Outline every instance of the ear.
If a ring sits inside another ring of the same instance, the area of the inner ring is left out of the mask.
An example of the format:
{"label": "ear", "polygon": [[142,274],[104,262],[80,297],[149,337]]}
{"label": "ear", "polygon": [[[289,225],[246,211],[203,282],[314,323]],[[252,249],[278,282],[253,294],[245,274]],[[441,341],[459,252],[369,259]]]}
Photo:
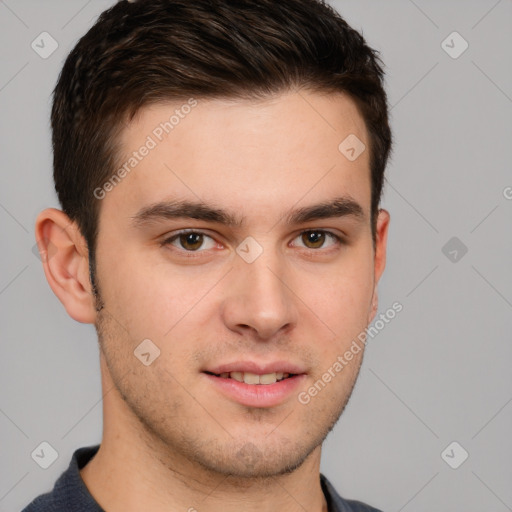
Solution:
{"label": "ear", "polygon": [[81,323],[94,323],[96,317],[95,302],[89,276],[89,262],[87,245],[76,223],[70,220],[65,213],[57,209],[49,208],[41,212],[36,219],[35,228],[35,234],[46,278],[50,286],[71,317]]}
{"label": "ear", "polygon": [[386,265],[386,255],[388,230],[390,219],[390,215],[388,211],[380,208],[378,215],[376,229],[376,237],[374,263],[374,287],[370,311],[368,321],[368,325],[373,320],[378,309],[378,283]]}

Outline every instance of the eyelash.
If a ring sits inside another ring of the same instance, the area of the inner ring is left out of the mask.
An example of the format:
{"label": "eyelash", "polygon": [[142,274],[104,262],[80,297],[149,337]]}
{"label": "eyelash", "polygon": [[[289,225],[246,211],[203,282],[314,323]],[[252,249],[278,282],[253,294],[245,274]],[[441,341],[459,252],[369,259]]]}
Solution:
{"label": "eyelash", "polygon": [[[190,229],[180,231],[167,238],[160,243],[160,246],[166,246],[170,245],[182,235],[187,234],[199,234],[214,240],[210,235],[200,230]],[[310,229],[300,232],[295,239],[306,233],[320,233],[326,235],[335,241],[335,246],[338,247],[345,244],[345,240],[340,236],[333,232],[322,229]],[[198,257],[193,255],[202,253],[206,250],[200,250],[193,251],[175,248],[176,251],[190,254],[191,255],[186,257]],[[305,250],[320,252],[322,248],[317,249],[304,247]]]}

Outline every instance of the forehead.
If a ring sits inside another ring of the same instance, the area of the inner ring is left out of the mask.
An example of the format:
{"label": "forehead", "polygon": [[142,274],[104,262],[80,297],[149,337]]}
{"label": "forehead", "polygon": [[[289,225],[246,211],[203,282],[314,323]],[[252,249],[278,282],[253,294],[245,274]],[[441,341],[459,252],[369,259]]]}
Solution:
{"label": "forehead", "polygon": [[302,91],[276,95],[263,100],[241,100],[186,98],[182,100],[156,104],[142,108],[121,134],[121,151],[118,157],[118,169],[124,168],[123,179],[108,195],[106,203],[127,214],[166,199],[191,199],[229,206],[238,213],[257,208],[260,214],[278,212],[279,206],[304,205],[342,195],[349,195],[368,209],[370,202],[369,141],[365,124],[353,100],[343,94],[323,94]]}

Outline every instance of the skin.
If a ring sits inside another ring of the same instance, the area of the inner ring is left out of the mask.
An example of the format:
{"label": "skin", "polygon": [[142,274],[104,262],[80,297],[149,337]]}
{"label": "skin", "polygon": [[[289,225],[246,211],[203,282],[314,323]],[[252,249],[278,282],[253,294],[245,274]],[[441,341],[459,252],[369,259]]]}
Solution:
{"label": "skin", "polygon": [[[60,210],[46,209],[37,218],[36,233],[43,255],[50,246],[54,254],[42,262],[48,282],[70,316],[79,322],[94,323],[98,332],[103,392],[104,437],[98,453],[80,473],[91,494],[108,512],[145,510],[272,511],[327,511],[319,480],[321,444],[338,419],[350,397],[362,362],[363,350],[305,406],[298,401],[296,392],[276,407],[249,407],[223,396],[200,371],[205,368],[239,359],[262,361],[287,360],[304,366],[308,375],[298,391],[307,390],[328,370],[372,320],[377,310],[377,285],[384,269],[389,213],[379,210],[376,245],[372,241],[370,214],[371,193],[367,131],[353,101],[343,94],[326,95],[304,91],[283,93],[264,100],[198,100],[198,105],[102,200],[96,261],[97,281],[104,308],[97,312],[89,278],[86,244],[77,227]],[[167,199],[201,200],[245,218],[242,228],[187,218],[161,220],[135,228],[132,217],[143,207]],[[182,103],[177,102],[144,107],[123,132],[121,160],[142,145],[148,135]],[[290,210],[327,201],[339,196],[348,196],[360,205],[364,215],[359,219],[352,215],[317,220],[290,226],[283,219]],[[206,234],[196,253],[178,240],[163,246],[159,242],[188,227]],[[337,147],[350,134],[355,134],[368,148],[354,161],[349,161]],[[143,339],[151,339],[162,353],[147,367],[132,354]],[[263,253],[252,263],[245,262],[235,250],[250,235],[263,247]],[[327,235],[314,244],[303,234],[305,230],[323,229],[344,237],[342,245]]]}

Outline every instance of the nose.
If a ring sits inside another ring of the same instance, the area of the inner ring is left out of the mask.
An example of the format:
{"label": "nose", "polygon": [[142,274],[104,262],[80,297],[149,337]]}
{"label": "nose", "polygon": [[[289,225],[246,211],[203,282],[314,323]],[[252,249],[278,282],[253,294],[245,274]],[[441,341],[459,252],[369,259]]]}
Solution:
{"label": "nose", "polygon": [[222,304],[221,312],[224,323],[231,330],[245,335],[249,332],[259,339],[266,340],[288,331],[298,322],[297,298],[290,283],[290,277],[286,270],[285,262],[280,261],[266,249],[254,262],[248,263],[238,256],[236,257],[233,270],[229,273],[229,282],[225,284],[227,292]]}

